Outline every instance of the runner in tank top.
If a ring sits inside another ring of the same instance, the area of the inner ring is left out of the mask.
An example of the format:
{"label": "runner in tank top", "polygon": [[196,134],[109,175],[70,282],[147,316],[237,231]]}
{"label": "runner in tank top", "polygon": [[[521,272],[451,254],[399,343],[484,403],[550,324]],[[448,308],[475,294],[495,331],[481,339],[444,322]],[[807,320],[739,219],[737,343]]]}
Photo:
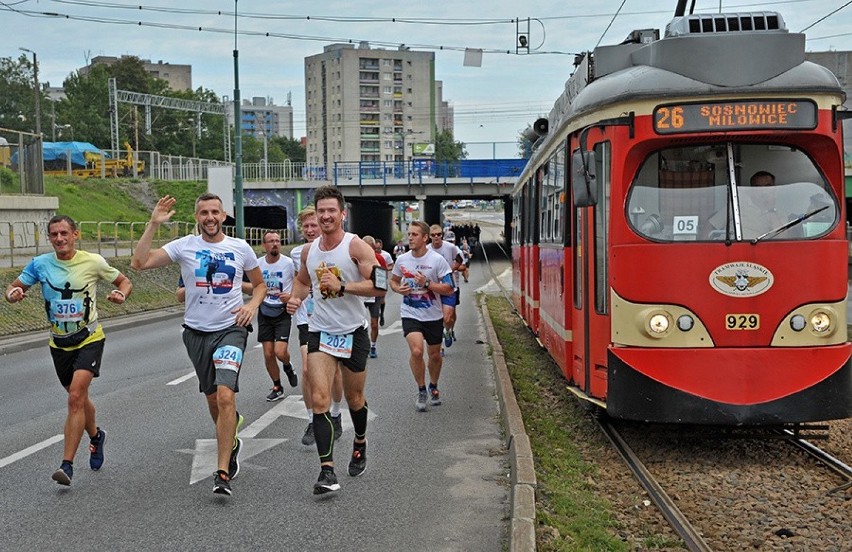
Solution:
{"label": "runner in tank top", "polygon": [[349,476],[360,476],[366,468],[367,405],[364,394],[369,341],[363,297],[384,296],[387,286],[387,275],[378,267],[373,250],[357,236],[344,231],[345,201],[339,190],[332,186],[322,186],[315,191],[314,202],[322,234],[303,250],[299,269],[287,311],[294,314],[310,290],[313,294],[314,310],[309,320],[308,361],[313,403],[313,428],[322,471],[314,487],[314,494],[322,494],[339,490],[340,486],[335,473],[333,456],[334,428],[329,411],[332,381],[340,364],[344,390],[355,432],[353,451],[348,470]]}

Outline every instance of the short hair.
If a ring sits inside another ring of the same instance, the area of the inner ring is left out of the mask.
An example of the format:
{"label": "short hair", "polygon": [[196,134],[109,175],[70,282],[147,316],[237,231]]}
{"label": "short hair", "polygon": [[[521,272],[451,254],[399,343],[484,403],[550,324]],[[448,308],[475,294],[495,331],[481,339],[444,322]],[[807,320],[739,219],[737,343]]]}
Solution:
{"label": "short hair", "polygon": [[379,238],[376,238],[374,243],[380,247],[383,245],[383,241]]}
{"label": "short hair", "polygon": [[300,211],[297,216],[298,220],[299,226],[303,225],[305,220],[310,217],[316,217],[316,209],[312,206],[307,206]]}
{"label": "short hair", "polygon": [[418,228],[424,235],[428,236],[430,229],[429,225],[423,221],[415,220],[410,223],[409,226],[413,226]]}
{"label": "short hair", "polygon": [[430,232],[431,231],[437,232],[439,231],[443,234],[443,229],[440,225],[436,224],[434,224],[429,227]]}
{"label": "short hair", "polygon": [[342,211],[345,207],[345,199],[343,195],[337,187],[329,185],[323,186],[316,189],[314,196],[314,205],[316,206],[320,200],[327,199],[336,199]]}
{"label": "short hair", "polygon": [[771,173],[767,171],[759,171],[755,173],[754,173],[751,178],[749,182],[751,183],[755,181],[756,179],[761,178],[768,177],[772,179],[773,183],[775,182],[775,176]]}
{"label": "short hair", "polygon": [[50,226],[56,223],[64,221],[68,223],[72,231],[77,231],[77,225],[75,221],[71,217],[67,215],[54,215],[48,222],[47,227],[49,233]]}
{"label": "short hair", "polygon": [[210,192],[206,192],[198,197],[195,202],[195,210],[197,213],[200,202],[204,201],[213,200],[218,200],[220,207],[224,207],[223,203],[220,197],[215,194]]}
{"label": "short hair", "polygon": [[272,230],[268,230],[270,231],[266,231],[263,235],[263,243],[266,243],[267,239],[267,236],[271,235],[269,234],[274,234],[279,235],[279,239],[280,239],[280,235],[279,232]]}
{"label": "short hair", "polygon": [[362,237],[362,241],[363,241],[372,247],[374,247],[377,242],[377,240],[370,235],[366,235]]}

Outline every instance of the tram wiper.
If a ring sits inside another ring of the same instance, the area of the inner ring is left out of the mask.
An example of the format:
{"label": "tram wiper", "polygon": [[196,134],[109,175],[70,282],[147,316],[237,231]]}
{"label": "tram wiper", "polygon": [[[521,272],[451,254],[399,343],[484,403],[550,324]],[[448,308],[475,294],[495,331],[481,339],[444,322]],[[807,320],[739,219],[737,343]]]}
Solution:
{"label": "tram wiper", "polygon": [[751,244],[755,244],[767,237],[772,237],[797,225],[823,211],[829,208],[829,204],[819,208],[806,214],[800,216],[775,229],[769,231],[751,240]]}

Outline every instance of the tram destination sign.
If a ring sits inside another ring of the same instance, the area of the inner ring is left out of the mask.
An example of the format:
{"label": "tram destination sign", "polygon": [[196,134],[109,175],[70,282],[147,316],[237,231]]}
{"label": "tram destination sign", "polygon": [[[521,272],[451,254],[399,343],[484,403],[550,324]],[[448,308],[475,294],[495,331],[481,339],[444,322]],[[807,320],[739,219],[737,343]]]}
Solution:
{"label": "tram destination sign", "polygon": [[746,130],[787,129],[799,130],[817,128],[817,109],[814,102],[807,100],[732,100],[728,101],[659,105],[654,110],[654,130],[659,134]]}

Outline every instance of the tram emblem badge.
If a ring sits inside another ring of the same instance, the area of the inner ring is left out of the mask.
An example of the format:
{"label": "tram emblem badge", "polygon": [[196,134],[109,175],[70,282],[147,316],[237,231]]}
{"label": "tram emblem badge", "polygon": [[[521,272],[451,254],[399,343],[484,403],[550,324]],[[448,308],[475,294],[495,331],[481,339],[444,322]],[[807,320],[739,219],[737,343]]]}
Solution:
{"label": "tram emblem badge", "polygon": [[719,266],[712,271],[709,280],[711,286],[719,293],[733,297],[753,297],[766,292],[772,287],[774,280],[772,273],[764,266],[749,262],[734,262]]}

